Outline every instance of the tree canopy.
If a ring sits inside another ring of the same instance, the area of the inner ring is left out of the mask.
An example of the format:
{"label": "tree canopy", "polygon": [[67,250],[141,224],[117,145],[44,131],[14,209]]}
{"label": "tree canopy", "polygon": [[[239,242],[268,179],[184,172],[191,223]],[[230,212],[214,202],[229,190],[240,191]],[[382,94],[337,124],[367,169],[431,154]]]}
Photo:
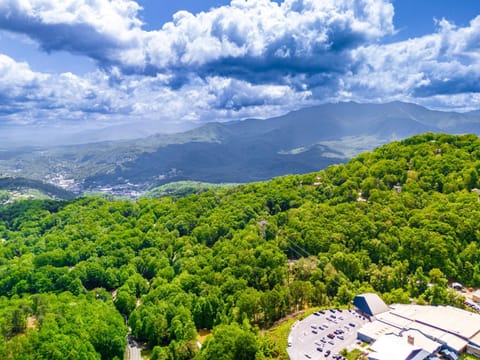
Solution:
{"label": "tree canopy", "polygon": [[[153,349],[152,359],[274,359],[280,351],[260,331],[286,315],[306,307],[348,304],[357,292],[376,291],[388,302],[408,302],[411,297],[420,302],[462,304],[448,289],[446,279],[454,279],[470,286],[480,286],[480,176],[480,140],[474,135],[459,136],[426,134],[390,144],[356,157],[344,165],[335,165],[317,173],[287,176],[260,183],[255,183],[176,198],[141,199],[136,202],[89,198],[65,201],[22,201],[0,209],[0,337],[0,357],[7,359],[61,359],[68,353],[69,359],[121,359],[126,343],[126,318],[134,336]],[[213,331],[200,351],[197,345],[197,332],[200,328]]]}

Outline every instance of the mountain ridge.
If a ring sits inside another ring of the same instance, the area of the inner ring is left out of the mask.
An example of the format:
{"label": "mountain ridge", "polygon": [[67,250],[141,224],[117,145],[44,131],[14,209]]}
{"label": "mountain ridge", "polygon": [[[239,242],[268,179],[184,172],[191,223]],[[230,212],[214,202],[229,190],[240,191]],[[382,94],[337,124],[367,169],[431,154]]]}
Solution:
{"label": "mountain ridge", "polygon": [[396,101],[382,104],[363,104],[352,102],[319,105],[294,111],[284,115],[264,120],[250,119],[222,123],[214,122],[177,134],[154,134],[142,139],[115,141],[47,148],[24,149],[17,154],[13,151],[0,153],[0,172],[10,176],[14,174],[56,184],[51,175],[74,181],[76,191],[112,191],[118,195],[129,192],[134,194],[166,183],[185,180],[218,183],[232,182],[237,183],[266,180],[276,176],[294,173],[305,173],[319,170],[332,164],[346,162],[350,157],[388,142],[427,132],[460,134],[465,133],[480,133],[480,113],[460,113],[431,110],[416,104]]}

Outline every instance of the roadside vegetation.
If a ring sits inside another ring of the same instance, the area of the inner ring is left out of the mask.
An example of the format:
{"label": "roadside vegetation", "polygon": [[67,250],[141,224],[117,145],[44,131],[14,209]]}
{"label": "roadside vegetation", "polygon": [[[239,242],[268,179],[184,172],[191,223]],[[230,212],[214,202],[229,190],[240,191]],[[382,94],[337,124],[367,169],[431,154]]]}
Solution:
{"label": "roadside vegetation", "polygon": [[477,360],[480,358],[469,354],[465,354],[460,357],[460,360]]}
{"label": "roadside vegetation", "polygon": [[345,355],[347,359],[348,360],[357,360],[366,359],[368,358],[364,356],[364,354],[362,358],[362,351],[358,350],[359,349],[355,349],[350,352],[347,352]]}

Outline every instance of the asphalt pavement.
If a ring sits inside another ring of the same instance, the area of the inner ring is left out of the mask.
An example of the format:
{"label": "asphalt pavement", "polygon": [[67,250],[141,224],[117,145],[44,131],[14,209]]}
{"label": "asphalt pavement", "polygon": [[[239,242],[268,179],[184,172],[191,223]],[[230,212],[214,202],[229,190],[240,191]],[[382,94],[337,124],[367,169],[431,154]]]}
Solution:
{"label": "asphalt pavement", "polygon": [[142,360],[141,357],[141,348],[140,346],[132,337],[128,337],[127,350],[127,360]]}
{"label": "asphalt pavement", "polygon": [[357,329],[370,320],[364,317],[353,310],[346,310],[330,309],[315,313],[301,321],[296,322],[292,327],[289,335],[287,351],[291,360],[320,359],[330,359],[339,354],[343,349],[351,347],[357,340]]}

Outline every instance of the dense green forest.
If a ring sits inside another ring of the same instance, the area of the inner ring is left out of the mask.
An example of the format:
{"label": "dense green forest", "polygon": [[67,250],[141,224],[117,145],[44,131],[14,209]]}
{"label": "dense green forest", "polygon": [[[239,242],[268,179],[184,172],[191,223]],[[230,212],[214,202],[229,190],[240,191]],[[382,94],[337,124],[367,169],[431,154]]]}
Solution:
{"label": "dense green forest", "polygon": [[[152,349],[152,359],[267,359],[280,357],[281,347],[261,331],[283,317],[306,307],[348,304],[357,292],[376,291],[388,302],[408,302],[412,297],[419,303],[451,303],[462,307],[462,302],[446,285],[449,278],[471,286],[480,286],[480,140],[474,135],[457,136],[426,134],[390,144],[359,156],[344,165],[332,166],[318,173],[296,175],[178,198],[141,199],[135,202],[88,198],[66,201],[22,201],[0,210],[0,359],[122,359],[127,333],[126,318],[134,336]],[[212,333],[199,351],[196,340],[199,329],[211,329]]]}
{"label": "dense green forest", "polygon": [[142,194],[141,198],[145,198],[149,199],[167,196],[176,197],[184,197],[193,194],[199,194],[205,192],[209,190],[213,190],[213,191],[235,186],[240,184],[230,183],[221,183],[219,184],[190,181],[179,181],[175,182],[172,182],[152,189]]}

